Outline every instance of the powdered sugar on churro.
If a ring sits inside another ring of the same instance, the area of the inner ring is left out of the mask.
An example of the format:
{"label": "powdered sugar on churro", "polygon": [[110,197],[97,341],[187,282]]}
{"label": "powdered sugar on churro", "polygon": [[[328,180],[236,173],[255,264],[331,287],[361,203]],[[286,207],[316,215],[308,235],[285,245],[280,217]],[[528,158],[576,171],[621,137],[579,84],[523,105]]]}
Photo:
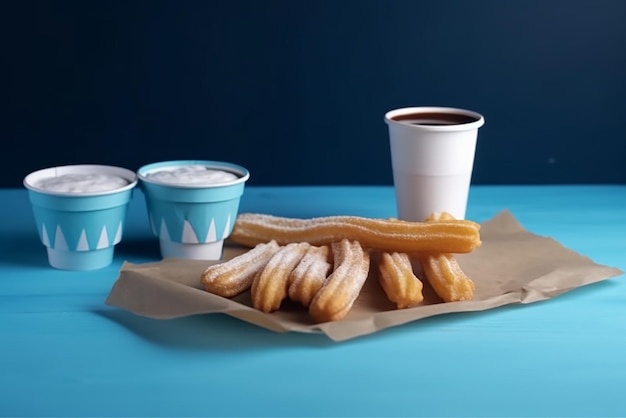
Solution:
{"label": "powdered sugar on churro", "polygon": [[383,252],[380,256],[380,260],[378,265],[379,271],[379,281],[390,301],[394,302],[399,309],[406,308],[419,304],[423,299],[423,284],[414,274],[411,261],[409,257],[406,253],[389,253]]}
{"label": "powdered sugar on churro", "polygon": [[[420,257],[420,264],[425,275],[435,292],[445,302],[450,302],[468,300],[473,299],[475,286],[472,280],[467,277],[452,254],[447,254],[428,254]],[[426,222],[436,223],[455,219],[452,215],[446,212],[440,213],[432,213],[426,220]]]}
{"label": "powdered sugar on churro", "polygon": [[356,300],[368,276],[370,259],[369,254],[357,241],[350,241],[346,239],[332,244],[332,248],[334,260],[334,270],[311,302],[309,312],[314,319],[319,322],[338,320],[345,317]]}
{"label": "powdered sugar on churro", "polygon": [[289,288],[288,292],[289,298],[300,303],[305,306],[309,306],[310,302],[325,282],[333,266],[328,261],[329,246],[323,246],[319,247],[311,246],[300,262],[292,272],[289,278]]}
{"label": "powdered sugar on churro", "polygon": [[254,307],[265,312],[271,312],[277,310],[287,295],[289,283],[289,276],[305,254],[310,245],[307,243],[292,243],[282,248],[274,254],[265,266],[254,278],[251,289],[252,302]]}
{"label": "powdered sugar on churro", "polygon": [[419,262],[425,277],[444,302],[472,299],[474,284],[464,274],[451,253],[471,252],[480,245],[479,225],[471,221],[457,220],[445,214],[434,214],[424,222],[410,222],[391,219],[374,219],[351,216],[337,216],[307,219],[286,218],[259,214],[240,214],[230,240],[253,248],[246,253],[222,264],[208,267],[201,278],[207,291],[223,296],[230,297],[250,288],[253,307],[268,313],[278,310],[286,297],[307,307],[311,318],[317,322],[335,321],[346,317],[357,299],[369,275],[370,251],[377,262],[379,282],[389,299],[400,309],[414,306],[422,301],[422,281],[413,273],[412,261]]}
{"label": "powdered sugar on churro", "polygon": [[252,249],[226,262],[209,266],[202,274],[201,281],[206,290],[215,294],[226,297],[232,297],[246,290],[251,287],[254,276],[270,259],[281,247],[273,240],[271,242],[259,244]]}
{"label": "powdered sugar on churro", "polygon": [[281,245],[293,242],[308,242],[313,245],[325,245],[345,239],[359,241],[362,246],[386,251],[414,253],[423,252],[448,253],[467,253],[480,246],[479,224],[465,220],[452,220],[437,222],[413,222],[385,219],[376,219],[351,216],[334,216],[306,219],[287,218],[261,214],[239,214],[230,239],[242,245],[251,246],[274,239]]}

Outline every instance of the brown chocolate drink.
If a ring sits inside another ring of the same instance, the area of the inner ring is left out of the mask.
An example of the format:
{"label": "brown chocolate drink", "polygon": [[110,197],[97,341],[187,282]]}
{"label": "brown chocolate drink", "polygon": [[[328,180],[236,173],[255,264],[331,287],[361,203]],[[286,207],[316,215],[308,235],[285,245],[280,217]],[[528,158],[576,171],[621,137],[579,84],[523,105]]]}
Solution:
{"label": "brown chocolate drink", "polygon": [[476,122],[478,118],[464,114],[436,112],[424,112],[422,113],[414,113],[395,116],[391,118],[392,120],[409,124],[429,126],[441,126],[466,124]]}

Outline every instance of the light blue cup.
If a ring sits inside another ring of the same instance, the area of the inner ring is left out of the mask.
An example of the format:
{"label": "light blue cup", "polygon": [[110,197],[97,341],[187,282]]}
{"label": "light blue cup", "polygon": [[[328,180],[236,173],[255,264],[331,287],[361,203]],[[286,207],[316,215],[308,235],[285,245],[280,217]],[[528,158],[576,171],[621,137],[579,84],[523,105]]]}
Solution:
{"label": "light blue cup", "polygon": [[[178,160],[154,163],[141,167],[138,171],[140,186],[144,194],[151,228],[155,236],[159,238],[161,254],[163,258],[177,258],[207,260],[218,260],[222,258],[223,242],[231,233],[238,214],[240,199],[244,191],[245,182],[249,179],[249,171],[241,166],[225,162],[202,160]],[[217,184],[197,183],[173,184],[150,176],[156,172],[171,170],[187,166],[202,166],[212,170],[224,171],[235,175],[236,179]]]}
{"label": "light blue cup", "polygon": [[[114,248],[122,239],[128,205],[132,197],[133,190],[137,183],[136,173],[123,168],[101,165],[68,165],[36,171],[25,177],[23,184],[28,190],[31,204],[40,239],[47,249],[49,263],[52,267],[65,270],[93,270],[105,267],[113,262]],[[107,191],[55,191],[42,186],[42,181],[69,175],[76,177],[94,174],[112,176],[123,179],[125,184]]]}

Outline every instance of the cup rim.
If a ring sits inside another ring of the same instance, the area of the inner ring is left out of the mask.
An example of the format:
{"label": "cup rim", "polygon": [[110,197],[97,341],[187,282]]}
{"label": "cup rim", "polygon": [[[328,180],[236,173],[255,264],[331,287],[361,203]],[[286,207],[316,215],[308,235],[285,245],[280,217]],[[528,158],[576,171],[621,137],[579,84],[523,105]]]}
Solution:
{"label": "cup rim", "polygon": [[[137,172],[138,179],[143,182],[166,187],[170,187],[180,189],[204,189],[224,187],[228,187],[246,182],[250,176],[249,170],[237,164],[222,161],[206,160],[169,160],[147,164],[139,168]],[[237,179],[231,181],[212,184],[174,184],[164,181],[156,180],[147,176],[147,174],[158,169],[180,166],[186,166],[188,165],[202,165],[212,169],[222,170],[237,175]]]}
{"label": "cup rim", "polygon": [[[460,131],[477,129],[484,125],[485,121],[483,115],[474,111],[455,107],[433,106],[415,106],[411,107],[404,107],[391,110],[385,113],[384,118],[385,122],[389,125],[398,125],[418,130],[439,132]],[[471,122],[447,125],[419,125],[409,124],[392,119],[395,117],[413,113],[447,113],[472,117],[477,120]]]}
{"label": "cup rim", "polygon": [[[133,189],[138,183],[137,174],[131,170],[121,167],[109,165],[95,164],[71,164],[69,165],[55,166],[37,170],[30,173],[24,177],[23,182],[24,187],[32,191],[48,195],[72,197],[87,197],[111,195]],[[50,190],[36,186],[36,181],[45,178],[76,172],[84,172],[86,171],[93,171],[120,176],[129,182],[127,185],[110,190],[89,192],[63,192]]]}

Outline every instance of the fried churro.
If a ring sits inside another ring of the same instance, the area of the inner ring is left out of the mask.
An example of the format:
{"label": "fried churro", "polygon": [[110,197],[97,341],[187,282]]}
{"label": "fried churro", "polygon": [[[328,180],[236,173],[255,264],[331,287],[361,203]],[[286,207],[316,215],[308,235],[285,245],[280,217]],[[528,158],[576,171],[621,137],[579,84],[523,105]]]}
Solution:
{"label": "fried churro", "polygon": [[264,312],[272,312],[278,309],[287,295],[289,284],[289,276],[305,254],[310,245],[307,243],[304,242],[300,243],[292,243],[280,248],[270,259],[262,269],[258,271],[253,280],[251,287],[251,294],[253,306],[258,309]]}
{"label": "fried churro", "polygon": [[259,244],[247,252],[222,263],[211,265],[204,270],[201,276],[201,282],[207,291],[225,297],[232,297],[250,288],[254,277],[258,270],[261,269],[280,248],[276,241],[272,240],[268,242]]}
{"label": "fried churro", "polygon": [[312,245],[324,245],[343,240],[358,241],[363,247],[393,252],[417,253],[421,252],[436,253],[468,253],[480,245],[479,224],[466,220],[453,220],[434,222],[413,222],[397,220],[367,218],[354,216],[334,216],[306,219],[287,218],[263,214],[246,213],[238,215],[230,239],[234,242],[245,246],[252,247],[260,243],[275,240],[281,245],[296,242],[308,242]]}
{"label": "fried churro", "polygon": [[423,284],[419,278],[414,274],[410,257],[405,253],[395,253],[382,252],[378,263],[379,275],[379,281],[383,289],[389,300],[395,303],[398,309],[408,308],[417,305],[423,301],[423,293],[422,295]]}
{"label": "fried churro", "polygon": [[367,278],[369,270],[370,258],[368,251],[364,249],[358,241],[352,241],[344,239],[339,242],[332,243],[332,250],[334,267],[332,272],[310,303],[309,312],[312,318],[318,322],[334,321],[344,318],[348,313],[358,296]]}
{"label": "fried churro", "polygon": [[[420,263],[425,276],[436,294],[445,302],[450,302],[468,300],[473,299],[475,284],[465,274],[452,254],[446,253],[440,254],[429,254],[420,257]],[[426,222],[431,223],[445,222],[455,218],[448,213],[445,212],[441,213],[435,213],[428,217]]]}
{"label": "fried churro", "polygon": [[289,278],[289,284],[288,294],[290,299],[300,303],[304,306],[308,306],[313,298],[322,286],[327,278],[329,273],[332,269],[332,265],[329,261],[329,246],[311,246],[300,262],[292,272]]}

